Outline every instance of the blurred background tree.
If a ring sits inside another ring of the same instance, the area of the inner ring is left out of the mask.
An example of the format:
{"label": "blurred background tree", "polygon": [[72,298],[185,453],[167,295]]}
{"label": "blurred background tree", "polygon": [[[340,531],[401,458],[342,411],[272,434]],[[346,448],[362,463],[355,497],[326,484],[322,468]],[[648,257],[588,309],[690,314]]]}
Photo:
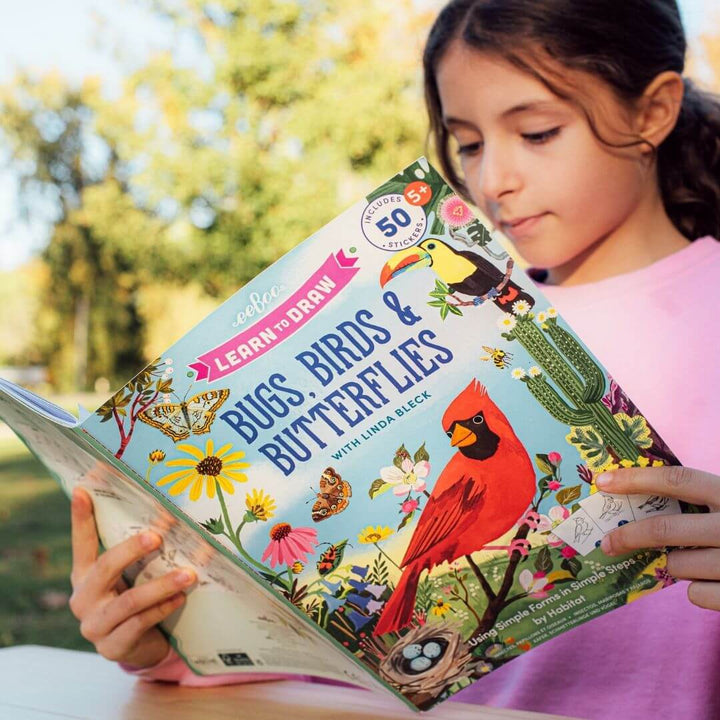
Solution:
{"label": "blurred background tree", "polygon": [[[36,359],[48,366],[52,383],[59,390],[91,388],[99,376],[121,384],[217,303],[378,183],[423,152],[425,127],[419,78],[421,40],[433,13],[408,0],[388,4],[376,0],[354,7],[336,0],[219,2],[156,0],[151,8],[167,20],[175,33],[192,33],[200,52],[196,67],[188,67],[172,52],[157,54],[126,79],[120,97],[107,100],[98,81],[88,80],[79,88],[68,87],[57,74],[34,79],[22,74],[0,95],[0,129],[19,174],[20,199],[27,213],[51,212],[54,229],[42,259],[47,269],[36,317],[38,339],[31,349]],[[177,302],[188,312],[172,312]]]}

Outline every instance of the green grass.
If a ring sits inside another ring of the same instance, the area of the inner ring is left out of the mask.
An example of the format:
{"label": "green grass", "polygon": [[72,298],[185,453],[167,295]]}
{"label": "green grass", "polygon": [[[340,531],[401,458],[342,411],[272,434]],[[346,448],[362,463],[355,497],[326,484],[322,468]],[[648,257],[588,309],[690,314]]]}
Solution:
{"label": "green grass", "polygon": [[0,439],[0,647],[21,644],[36,644],[67,648],[89,650],[93,647],[81,637],[76,620],[65,603],[58,609],[44,608],[43,599],[49,590],[70,595],[71,589],[69,578],[71,560],[69,502],[53,478],[17,439]]}

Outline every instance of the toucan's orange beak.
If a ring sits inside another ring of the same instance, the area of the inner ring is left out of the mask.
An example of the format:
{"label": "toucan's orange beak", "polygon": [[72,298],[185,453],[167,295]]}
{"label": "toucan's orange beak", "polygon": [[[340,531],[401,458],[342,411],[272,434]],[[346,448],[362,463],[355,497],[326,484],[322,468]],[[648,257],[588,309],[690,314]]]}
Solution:
{"label": "toucan's orange beak", "polygon": [[477,436],[470,430],[458,424],[455,424],[450,443],[452,447],[464,447],[472,444],[477,441]]}
{"label": "toucan's orange beak", "polygon": [[382,288],[392,279],[403,272],[416,267],[430,266],[432,260],[429,254],[416,246],[405,250],[400,251],[393,255],[383,267],[380,276],[380,284]]}

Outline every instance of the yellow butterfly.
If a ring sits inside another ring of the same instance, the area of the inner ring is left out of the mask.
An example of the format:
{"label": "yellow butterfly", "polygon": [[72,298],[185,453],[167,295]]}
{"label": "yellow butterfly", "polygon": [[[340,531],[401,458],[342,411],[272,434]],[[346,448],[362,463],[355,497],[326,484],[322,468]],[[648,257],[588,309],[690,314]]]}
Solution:
{"label": "yellow butterfly", "polygon": [[191,434],[201,434],[209,432],[218,408],[225,402],[229,395],[229,389],[213,389],[194,396],[185,402],[175,403],[161,403],[153,405],[139,413],[138,418],[145,423],[160,430],[175,442],[185,439]]}

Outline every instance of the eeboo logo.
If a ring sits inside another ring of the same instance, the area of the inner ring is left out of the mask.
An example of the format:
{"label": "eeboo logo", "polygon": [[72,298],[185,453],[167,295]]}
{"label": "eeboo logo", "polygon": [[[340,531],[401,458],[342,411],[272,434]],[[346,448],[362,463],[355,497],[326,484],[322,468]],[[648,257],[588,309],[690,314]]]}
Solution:
{"label": "eeboo logo", "polygon": [[371,244],[380,249],[393,252],[414,245],[422,239],[427,225],[427,220],[424,209],[419,206],[410,204],[402,194],[389,194],[377,198],[367,205],[362,215],[361,225],[363,233]]}

